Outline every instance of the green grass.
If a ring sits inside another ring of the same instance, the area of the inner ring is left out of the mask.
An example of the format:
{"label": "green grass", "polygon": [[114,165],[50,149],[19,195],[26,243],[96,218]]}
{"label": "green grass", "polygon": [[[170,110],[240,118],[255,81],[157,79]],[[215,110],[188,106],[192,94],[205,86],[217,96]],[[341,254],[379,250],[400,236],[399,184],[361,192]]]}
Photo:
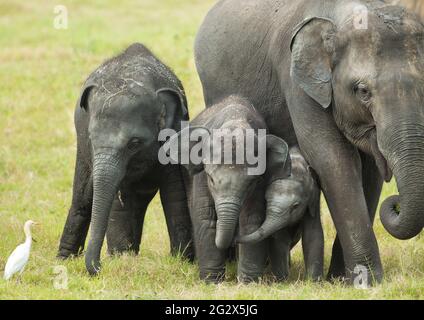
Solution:
{"label": "green grass", "polygon": [[[86,275],[83,259],[62,262],[55,259],[59,239],[70,203],[75,153],[75,135],[73,127],[73,110],[82,83],[89,73],[105,59],[119,52],[135,41],[146,43],[165,63],[171,66],[184,83],[193,116],[203,108],[201,88],[194,66],[192,47],[196,31],[213,0],[121,0],[117,6],[113,1],[61,1],[69,10],[69,27],[66,31],[53,29],[54,1],[0,1],[0,247],[0,270],[3,270],[7,257],[19,242],[23,241],[22,224],[29,218],[39,221],[43,225],[34,229],[35,242],[29,265],[21,279],[8,282],[0,280],[0,299],[169,299],[341,299],[424,298],[424,243],[422,237],[402,242],[394,239],[385,232],[378,219],[375,226],[385,270],[385,280],[383,284],[369,290],[359,290],[339,284],[306,282],[302,280],[303,265],[300,247],[294,250],[290,280],[281,284],[254,284],[246,286],[237,284],[234,264],[229,267],[228,281],[218,286],[206,285],[199,281],[197,267],[169,255],[169,244],[163,214],[157,198],[150,207],[146,219],[140,256],[104,257],[102,274],[93,279]],[[327,208],[323,205],[323,216],[326,238],[326,267],[328,262],[335,233]],[[62,264],[68,269],[69,285],[68,290],[55,290],[54,285],[54,268]],[[383,196],[394,194],[396,187],[392,184],[385,187]]]}

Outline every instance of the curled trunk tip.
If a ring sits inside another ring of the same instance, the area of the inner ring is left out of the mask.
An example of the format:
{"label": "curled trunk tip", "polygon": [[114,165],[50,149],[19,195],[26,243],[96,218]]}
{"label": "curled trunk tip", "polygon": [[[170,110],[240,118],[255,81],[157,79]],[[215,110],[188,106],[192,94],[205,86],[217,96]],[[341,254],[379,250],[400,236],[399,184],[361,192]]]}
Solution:
{"label": "curled trunk tip", "polygon": [[401,240],[407,240],[412,238],[418,235],[422,230],[423,226],[417,221],[413,223],[406,224],[402,216],[406,214],[402,211],[400,207],[401,203],[400,200],[400,196],[396,195],[388,198],[382,203],[380,210],[380,218],[383,225],[386,230],[394,237]]}
{"label": "curled trunk tip", "polygon": [[273,206],[269,206],[266,214],[266,218],[262,225],[258,229],[252,233],[247,235],[240,236],[236,239],[238,243],[247,244],[255,244],[260,242],[271,236],[278,231],[285,228],[289,226],[290,220],[290,212],[286,211],[282,212],[280,208]]}
{"label": "curled trunk tip", "polygon": [[93,276],[97,275],[100,271],[101,267],[100,258],[96,258],[91,254],[87,253],[85,257],[85,260],[86,268],[89,274]]}
{"label": "curled trunk tip", "polygon": [[224,250],[229,248],[232,245],[236,227],[236,223],[234,223],[234,228],[228,229],[227,230],[219,226],[220,223],[218,219],[217,232],[215,240],[215,243],[218,249]]}
{"label": "curled trunk tip", "polygon": [[242,244],[256,244],[266,238],[266,236],[264,230],[261,228],[259,228],[259,229],[250,234],[246,235],[241,235],[237,237],[236,242]]}

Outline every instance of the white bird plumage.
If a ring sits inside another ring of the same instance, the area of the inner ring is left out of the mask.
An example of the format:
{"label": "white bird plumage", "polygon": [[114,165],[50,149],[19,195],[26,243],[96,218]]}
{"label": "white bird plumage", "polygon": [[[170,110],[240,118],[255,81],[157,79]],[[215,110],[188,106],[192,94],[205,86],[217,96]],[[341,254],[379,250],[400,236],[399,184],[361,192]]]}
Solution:
{"label": "white bird plumage", "polygon": [[25,242],[16,247],[16,248],[12,253],[8,259],[5,267],[4,276],[4,280],[9,280],[14,274],[19,272],[21,273],[24,271],[25,267],[28,262],[30,256],[31,244],[32,246],[31,226],[37,223],[31,220],[28,220],[24,225],[24,231],[26,238]]}

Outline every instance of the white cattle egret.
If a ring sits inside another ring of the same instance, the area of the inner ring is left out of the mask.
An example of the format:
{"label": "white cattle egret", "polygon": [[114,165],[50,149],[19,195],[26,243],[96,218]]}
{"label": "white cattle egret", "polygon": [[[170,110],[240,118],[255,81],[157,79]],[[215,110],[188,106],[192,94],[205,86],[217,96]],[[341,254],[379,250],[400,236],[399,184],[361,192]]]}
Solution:
{"label": "white cattle egret", "polygon": [[19,245],[12,253],[8,259],[5,267],[4,276],[4,280],[9,280],[14,274],[18,272],[22,273],[29,259],[32,241],[31,230],[31,226],[38,224],[32,220],[28,220],[24,225],[24,232],[26,236],[26,239],[24,243]]}

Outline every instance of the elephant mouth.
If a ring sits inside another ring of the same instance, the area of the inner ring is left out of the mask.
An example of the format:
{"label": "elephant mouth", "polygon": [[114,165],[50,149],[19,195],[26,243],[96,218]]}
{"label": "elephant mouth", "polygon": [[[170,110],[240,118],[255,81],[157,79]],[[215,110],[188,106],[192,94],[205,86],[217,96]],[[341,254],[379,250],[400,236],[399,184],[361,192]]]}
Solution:
{"label": "elephant mouth", "polygon": [[387,160],[382,153],[378,145],[377,138],[375,130],[374,130],[371,136],[371,151],[373,155],[378,169],[380,173],[380,174],[386,182],[390,182],[393,176],[393,173],[389,165]]}

